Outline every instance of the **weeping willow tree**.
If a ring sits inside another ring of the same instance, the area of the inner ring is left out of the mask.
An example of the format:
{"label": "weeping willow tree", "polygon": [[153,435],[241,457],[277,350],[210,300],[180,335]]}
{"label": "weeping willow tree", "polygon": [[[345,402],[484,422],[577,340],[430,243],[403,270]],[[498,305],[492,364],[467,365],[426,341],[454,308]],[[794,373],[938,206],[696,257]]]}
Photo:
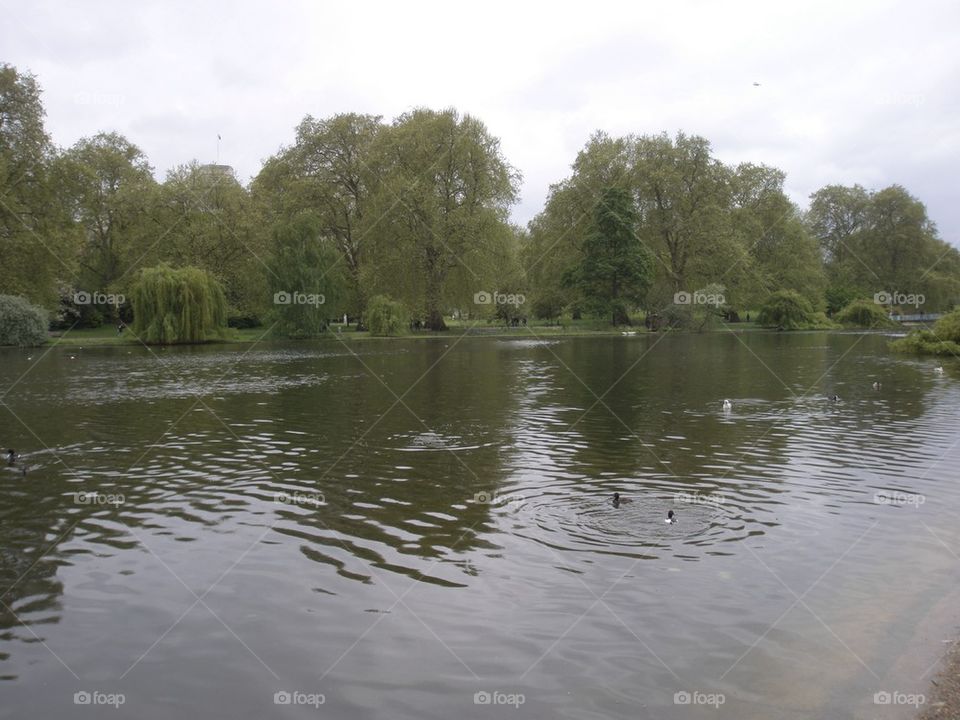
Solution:
{"label": "weeping willow tree", "polygon": [[227,305],[224,292],[219,282],[207,271],[195,267],[173,268],[165,264],[142,270],[133,288],[131,297],[135,321],[134,331],[144,342],[155,344],[198,343],[223,336],[226,327]]}
{"label": "weeping willow tree", "polygon": [[274,252],[269,266],[274,306],[274,333],[283,337],[306,338],[319,336],[327,330],[329,317],[338,315],[343,309],[343,300],[345,293],[344,270],[337,252],[324,235],[324,228],[318,217],[312,213],[304,213],[274,229]]}

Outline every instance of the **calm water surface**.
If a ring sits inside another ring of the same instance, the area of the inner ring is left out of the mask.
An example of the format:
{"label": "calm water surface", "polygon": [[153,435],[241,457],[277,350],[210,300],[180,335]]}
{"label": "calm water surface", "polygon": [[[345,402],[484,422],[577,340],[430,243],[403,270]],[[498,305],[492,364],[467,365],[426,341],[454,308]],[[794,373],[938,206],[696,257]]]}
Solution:
{"label": "calm water surface", "polygon": [[[874,705],[876,692],[926,692],[930,676],[901,664],[925,617],[960,585],[958,377],[933,373],[934,363],[890,354],[884,336],[855,334],[764,334],[654,337],[466,339],[207,347],[158,350],[103,348],[0,351],[0,443],[27,453],[27,478],[5,468],[0,479],[0,718],[42,717],[629,718],[910,717],[907,708]],[[119,709],[74,704],[78,691],[100,702],[122,693]],[[614,490],[634,501],[612,508]],[[676,526],[662,521],[670,508],[680,517]],[[927,638],[935,660],[941,637]]]}

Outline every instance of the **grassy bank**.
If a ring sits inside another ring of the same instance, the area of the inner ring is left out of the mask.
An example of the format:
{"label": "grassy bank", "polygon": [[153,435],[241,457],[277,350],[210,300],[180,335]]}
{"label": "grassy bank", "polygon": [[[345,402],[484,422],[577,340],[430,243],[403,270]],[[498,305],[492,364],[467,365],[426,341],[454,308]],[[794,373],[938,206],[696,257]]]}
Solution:
{"label": "grassy bank", "polygon": [[[469,336],[498,338],[528,337],[618,336],[626,332],[634,332],[638,335],[648,334],[642,323],[631,327],[615,327],[598,319],[564,320],[561,324],[532,324],[528,326],[512,327],[483,322],[447,320],[448,330],[444,332],[419,331],[407,333],[398,337],[406,339]],[[104,326],[99,328],[72,329],[68,331],[51,333],[50,342],[70,346],[140,345],[139,339],[128,330],[119,335],[114,327]],[[283,339],[273,336],[268,325],[254,328],[230,329],[223,343],[247,343]],[[394,339],[373,336],[367,331],[358,332],[351,327],[334,324],[327,336],[315,339],[322,342],[339,340],[352,342],[356,341]],[[752,322],[742,322],[730,324],[725,323],[708,332],[739,332],[764,330]]]}

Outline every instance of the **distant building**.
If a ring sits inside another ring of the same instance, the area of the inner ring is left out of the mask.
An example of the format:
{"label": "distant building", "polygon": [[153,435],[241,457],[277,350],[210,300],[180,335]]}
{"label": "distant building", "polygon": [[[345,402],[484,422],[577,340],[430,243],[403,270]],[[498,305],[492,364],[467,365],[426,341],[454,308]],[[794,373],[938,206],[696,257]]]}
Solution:
{"label": "distant building", "polygon": [[233,166],[217,164],[205,164],[199,166],[199,171],[207,175],[217,177],[224,177],[235,178],[235,173],[232,167]]}

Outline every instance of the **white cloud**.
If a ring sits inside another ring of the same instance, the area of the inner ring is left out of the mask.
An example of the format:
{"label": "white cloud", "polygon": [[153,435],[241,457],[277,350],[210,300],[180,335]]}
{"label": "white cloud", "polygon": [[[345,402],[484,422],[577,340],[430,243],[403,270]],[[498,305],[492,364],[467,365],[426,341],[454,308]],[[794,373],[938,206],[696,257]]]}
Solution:
{"label": "white cloud", "polygon": [[466,6],[447,3],[323,3],[304,1],[281,3],[205,3],[35,2],[5,9],[0,39],[4,60],[37,73],[44,88],[48,127],[56,142],[64,146],[101,130],[118,129],[146,151],[159,174],[190,159],[214,160],[217,134],[223,135],[220,160],[233,165],[244,180],[257,173],[261,160],[292,140],[294,127],[307,112],[319,117],[345,111],[371,112],[389,119],[415,106],[455,107],[484,119],[526,181],[514,218],[523,223],[542,207],[548,185],[563,178],[592,131],[650,133],[681,130],[706,136],[725,162],[764,162],[786,170],[788,190],[800,202],[821,185],[837,182],[879,187],[898,182],[925,201],[947,240],[960,241],[960,208],[951,191],[960,148],[955,89],[960,63],[955,37],[960,7],[951,1],[777,4],[752,0],[741,2],[539,3],[495,2]]}

